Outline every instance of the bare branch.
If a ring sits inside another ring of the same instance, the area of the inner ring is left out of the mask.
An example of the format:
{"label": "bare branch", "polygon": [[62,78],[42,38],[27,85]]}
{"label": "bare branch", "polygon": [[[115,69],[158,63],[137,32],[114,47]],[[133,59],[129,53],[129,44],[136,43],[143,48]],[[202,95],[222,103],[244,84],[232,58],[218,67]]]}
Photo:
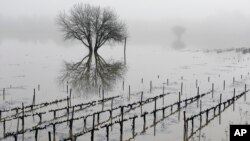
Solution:
{"label": "bare branch", "polygon": [[59,14],[57,21],[65,35],[64,36],[65,39],[75,39],[80,40],[91,52],[93,49],[96,51],[107,42],[120,42],[127,36],[125,24],[121,22],[115,12],[109,8],[104,8],[102,9],[98,6],[92,6],[88,4],[82,5],[84,4],[81,3],[74,5],[69,14],[68,16],[65,12]]}

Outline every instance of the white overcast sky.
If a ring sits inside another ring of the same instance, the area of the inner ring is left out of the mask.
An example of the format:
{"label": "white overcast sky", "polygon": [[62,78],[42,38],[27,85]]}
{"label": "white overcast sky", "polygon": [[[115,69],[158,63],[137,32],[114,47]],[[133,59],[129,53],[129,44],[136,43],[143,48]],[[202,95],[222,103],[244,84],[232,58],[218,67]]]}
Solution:
{"label": "white overcast sky", "polygon": [[169,46],[175,37],[171,29],[175,26],[178,25],[185,27],[186,31],[183,36],[183,41],[185,41],[188,46],[215,48],[220,47],[233,47],[250,46],[250,0],[0,0],[0,32],[0,38],[4,38],[9,32],[10,34],[16,37],[20,35],[13,35],[13,34],[21,32],[39,34],[40,31],[46,31],[50,32],[54,30],[57,31],[54,19],[59,12],[63,10],[67,11],[76,3],[80,2],[87,3],[104,7],[108,6],[114,8],[122,20],[127,23],[129,31],[131,43],[136,45],[153,44],[163,46]]}

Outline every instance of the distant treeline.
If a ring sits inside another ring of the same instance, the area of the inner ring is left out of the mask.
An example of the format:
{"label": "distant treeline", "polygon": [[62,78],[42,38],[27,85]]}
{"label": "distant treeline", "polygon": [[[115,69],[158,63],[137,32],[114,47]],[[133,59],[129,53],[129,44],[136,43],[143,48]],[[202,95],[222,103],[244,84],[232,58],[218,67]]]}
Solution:
{"label": "distant treeline", "polygon": [[221,53],[234,51],[237,52],[241,52],[243,54],[250,53],[250,48],[244,47],[240,47],[242,48],[232,48],[222,49],[218,49],[206,50],[204,51],[208,53],[211,52]]}

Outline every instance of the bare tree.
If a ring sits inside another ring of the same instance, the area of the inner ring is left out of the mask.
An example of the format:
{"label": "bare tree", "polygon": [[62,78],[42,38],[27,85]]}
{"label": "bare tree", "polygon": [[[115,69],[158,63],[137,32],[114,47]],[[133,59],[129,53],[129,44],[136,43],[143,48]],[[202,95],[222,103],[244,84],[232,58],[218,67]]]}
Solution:
{"label": "bare tree", "polygon": [[126,29],[126,25],[121,21],[119,19],[115,12],[112,9],[108,8],[101,8],[98,6],[92,6],[88,4],[84,4],[80,3],[74,5],[69,14],[62,12],[58,15],[57,22],[61,27],[61,29],[64,33],[65,35],[65,39],[76,39],[80,41],[88,48],[91,53],[94,50],[96,53],[98,49],[106,43],[119,42],[123,41],[127,34]]}
{"label": "bare tree", "polygon": [[174,28],[173,26],[173,31],[177,37],[177,40],[181,40],[181,36],[185,33],[186,29],[185,27],[179,26],[175,26]]}
{"label": "bare tree", "polygon": [[185,27],[181,26],[176,26],[172,28],[173,31],[177,38],[176,37],[176,41],[174,41],[172,45],[174,49],[182,49],[186,47],[185,43],[181,40],[183,39],[181,38],[184,33],[185,33],[186,29]]}

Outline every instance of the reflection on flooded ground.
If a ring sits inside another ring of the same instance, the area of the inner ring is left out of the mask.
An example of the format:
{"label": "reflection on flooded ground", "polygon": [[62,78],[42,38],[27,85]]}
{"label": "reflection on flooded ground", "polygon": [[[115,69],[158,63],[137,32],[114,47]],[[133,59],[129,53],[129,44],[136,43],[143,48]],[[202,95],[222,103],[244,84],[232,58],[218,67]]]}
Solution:
{"label": "reflection on flooded ground", "polygon": [[[203,110],[218,104],[220,94],[224,95],[222,101],[232,97],[233,93],[233,88],[236,88],[236,94],[241,93],[245,88],[245,83],[249,89],[249,54],[243,54],[240,52],[231,51],[218,54],[213,51],[208,52],[198,51],[168,51],[161,48],[128,46],[127,59],[126,66],[123,61],[123,47],[107,48],[100,50],[100,55],[96,54],[92,54],[82,55],[83,50],[81,45],[69,48],[63,48],[53,44],[39,45],[23,43],[18,43],[18,45],[12,43],[7,46],[1,46],[0,72],[1,72],[0,80],[1,88],[0,94],[1,98],[1,110],[6,109],[14,109],[18,107],[22,110],[22,102],[27,109],[24,111],[25,131],[24,140],[34,140],[36,134],[39,141],[48,140],[48,132],[57,139],[67,139],[75,136],[79,140],[90,140],[92,128],[93,130],[93,120],[97,129],[94,134],[94,140],[107,140],[107,133],[110,140],[119,140],[122,132],[123,136],[123,140],[136,140],[140,141],[163,140],[169,140],[174,141],[183,140],[183,111],[185,110],[188,117],[198,114],[200,110],[196,103],[201,103],[192,98],[197,96],[198,86],[200,94],[210,91],[214,82],[214,98],[209,94],[199,99],[202,100]],[[241,113],[249,110],[249,98],[248,96],[246,102],[241,99],[235,103],[235,110],[228,109],[221,113],[221,124],[218,124],[219,116],[212,121],[214,114],[210,111],[208,115],[208,124],[206,124],[206,114],[202,116],[204,128],[200,129],[200,121],[194,120],[193,135],[191,131],[192,122],[189,122],[189,140],[223,140],[227,137],[224,131],[228,131],[228,126],[232,123],[237,124],[249,121],[249,114],[241,117]],[[18,134],[18,141],[22,138],[21,130],[17,133],[16,127],[22,128],[21,122],[22,113],[18,115],[20,121],[8,116],[17,113],[14,111],[5,111],[2,115],[2,121],[6,118],[6,133],[8,136],[5,140],[13,140],[13,136]],[[58,80],[58,76],[63,84],[68,83],[69,88],[71,88],[73,96],[66,93],[66,87],[57,86],[54,80]],[[98,93],[105,88],[105,99],[98,97]],[[127,121],[121,122],[121,107],[124,107],[123,119]],[[15,49],[15,58],[9,55],[13,50]],[[35,93],[36,106],[32,104]],[[163,93],[168,93],[164,98],[159,96]],[[182,91],[182,95],[179,98],[178,91]],[[108,59],[111,55],[114,60],[109,61]],[[5,95],[1,95],[4,87],[5,89]],[[52,130],[53,125],[55,128],[55,135]],[[41,108],[36,108],[41,105],[47,105]],[[67,62],[62,66],[63,59]],[[77,93],[81,93],[81,95],[74,97]],[[179,99],[182,102],[178,108]],[[33,106],[33,111],[30,110],[30,106]],[[0,132],[3,133],[3,128],[0,128]],[[189,104],[190,97],[193,101]],[[119,82],[119,78],[125,81]],[[120,123],[124,123],[121,129]],[[46,129],[41,129],[44,127],[50,127]],[[240,112],[239,107],[244,111]],[[224,80],[226,88],[224,89]],[[157,97],[157,101],[153,98]],[[4,138],[1,134],[0,138]]]}
{"label": "reflection on flooded ground", "polygon": [[98,53],[90,53],[87,55],[81,60],[77,62],[65,62],[63,71],[62,72],[60,77],[59,78],[62,83],[68,82],[72,87],[73,89],[79,91],[77,92],[90,93],[100,93],[100,90],[110,90],[113,88],[116,81],[122,78],[125,73],[126,67],[121,61],[113,61],[115,60],[108,61],[104,60]]}

